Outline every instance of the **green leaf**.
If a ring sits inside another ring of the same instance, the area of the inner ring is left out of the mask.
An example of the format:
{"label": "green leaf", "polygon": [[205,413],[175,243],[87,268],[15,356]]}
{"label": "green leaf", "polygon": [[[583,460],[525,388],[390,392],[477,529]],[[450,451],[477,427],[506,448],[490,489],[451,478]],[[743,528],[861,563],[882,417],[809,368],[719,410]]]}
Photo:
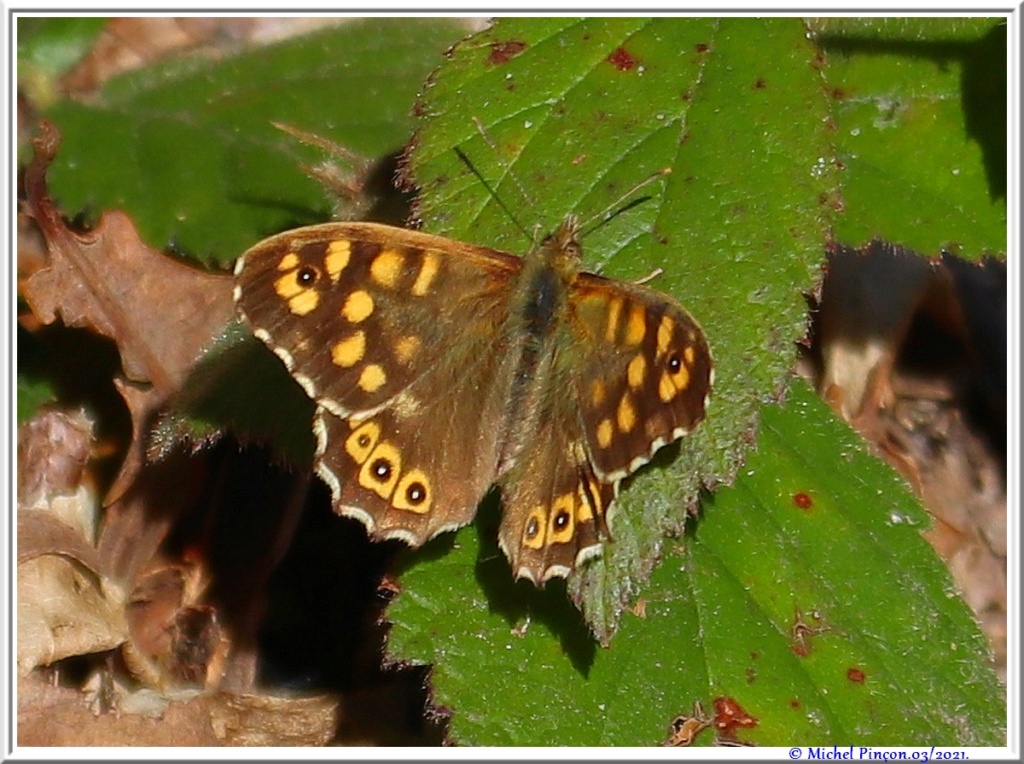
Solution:
{"label": "green leaf", "polygon": [[[510,581],[508,567],[486,532],[468,528],[410,557],[402,578],[403,591],[390,609],[392,653],[433,665],[434,702],[452,711],[450,735],[458,743],[478,745],[655,745],[664,740],[670,720],[700,700],[709,709],[714,698],[729,696],[759,721],[757,728],[738,732],[741,739],[761,745],[1001,745],[1005,712],[998,699],[1003,691],[986,660],[987,648],[966,605],[957,597],[948,572],[921,536],[928,518],[900,479],[865,451],[858,436],[833,419],[826,406],[803,384],[798,384],[785,407],[765,406],[758,447],[731,488],[718,490],[693,533],[669,546],[642,595],[643,617],[627,614],[610,650],[597,649],[557,586],[542,592]],[[793,632],[799,616],[810,629],[802,645]],[[438,569],[445,571],[448,589],[437,589]],[[710,731],[697,739],[697,745],[711,744]]]}
{"label": "green leaf", "polygon": [[460,32],[452,22],[380,19],[353,23],[217,61],[187,60],[144,69],[112,79],[90,105],[66,100],[54,106],[46,115],[59,126],[65,139],[50,175],[51,189],[69,215],[81,210],[126,209],[147,241],[160,249],[171,244],[186,253],[227,263],[264,235],[329,217],[331,206],[321,187],[301,170],[301,164],[321,160],[318,150],[303,146],[271,125],[275,120],[331,140],[373,158],[402,148],[412,128],[411,105],[420,84]]}
{"label": "green leaf", "polygon": [[452,149],[459,147],[506,205],[523,210],[527,193],[535,206],[524,210],[549,230],[567,213],[595,214],[638,181],[663,166],[673,169],[663,185],[644,192],[650,200],[622,213],[585,240],[587,266],[610,276],[635,280],[661,268],[655,286],[677,297],[704,326],[717,366],[709,418],[674,453],[668,468],[648,470],[624,493],[613,528],[617,543],[571,583],[572,595],[581,601],[594,631],[606,640],[614,630],[621,605],[649,571],[665,532],[679,532],[702,484],[731,479],[753,428],[760,401],[777,394],[807,325],[802,290],[813,286],[836,191],[825,120],[827,103],[811,61],[816,53],[801,22],[791,19],[524,19],[504,21],[456,48],[447,65],[435,74],[420,110],[427,115],[409,165],[423,192],[420,210],[426,226],[461,239],[523,251],[529,244],[499,203]]}
{"label": "green leaf", "polygon": [[1006,26],[1003,19],[915,18],[884,24],[866,24],[864,20],[832,19],[819,22],[818,39],[829,59],[824,73],[835,100],[836,149],[847,170],[843,174],[843,199],[846,212],[837,228],[837,238],[856,246],[876,236],[927,254],[949,249],[976,262],[983,254],[1006,251],[1006,161],[1007,157]]}

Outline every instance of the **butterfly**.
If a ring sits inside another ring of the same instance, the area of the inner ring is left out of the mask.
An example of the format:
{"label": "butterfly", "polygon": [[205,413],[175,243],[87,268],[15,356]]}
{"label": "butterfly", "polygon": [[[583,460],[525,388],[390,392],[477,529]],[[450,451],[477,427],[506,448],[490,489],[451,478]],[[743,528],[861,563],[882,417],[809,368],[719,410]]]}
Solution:
{"label": "butterfly", "polygon": [[330,489],[336,512],[361,521],[373,539],[397,538],[414,547],[472,521],[482,497],[496,484],[500,489],[503,512],[497,539],[516,576],[540,585],[554,577],[564,577],[602,551],[602,539],[611,538],[612,511],[621,481],[651,459],[657,450],[690,432],[704,417],[713,378],[712,357],[702,328],[676,300],[645,285],[606,278],[582,270],[579,220],[571,216],[523,257],[418,231],[371,223],[337,222],[299,228],[270,237],[247,250],[236,263],[234,296],[239,316],[278,357],[317,406],[315,470]]}

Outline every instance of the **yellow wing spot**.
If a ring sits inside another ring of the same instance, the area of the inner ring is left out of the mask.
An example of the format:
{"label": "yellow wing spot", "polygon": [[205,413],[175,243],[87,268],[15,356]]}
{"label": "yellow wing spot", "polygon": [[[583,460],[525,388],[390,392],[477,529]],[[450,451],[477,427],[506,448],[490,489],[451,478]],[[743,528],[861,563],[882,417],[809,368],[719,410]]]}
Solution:
{"label": "yellow wing spot", "polygon": [[617,410],[617,423],[620,431],[627,433],[631,431],[635,427],[637,419],[635,409],[628,393],[622,397]]}
{"label": "yellow wing spot", "polygon": [[694,362],[695,355],[695,351],[693,345],[688,345],[684,350],[683,354],[685,361],[688,366],[692,366]]}
{"label": "yellow wing spot", "polygon": [[293,252],[289,252],[281,258],[277,267],[277,270],[284,271],[292,270],[298,267],[300,261],[297,255]]}
{"label": "yellow wing spot", "polygon": [[334,364],[343,368],[349,368],[361,361],[365,354],[366,346],[366,334],[361,330],[336,343],[331,350],[331,356]]}
{"label": "yellow wing spot", "polygon": [[545,532],[546,528],[544,507],[538,506],[530,511],[524,528],[523,543],[526,547],[537,550],[542,548],[545,544]]}
{"label": "yellow wing spot", "polygon": [[670,345],[673,336],[675,323],[668,315],[662,317],[657,334],[657,354],[660,356],[666,353]]}
{"label": "yellow wing spot", "polygon": [[348,295],[341,312],[342,316],[351,323],[358,323],[366,319],[373,311],[375,306],[372,296],[364,290],[358,290]]}
{"label": "yellow wing spot", "polygon": [[614,298],[609,302],[605,337],[608,342],[615,342],[618,332],[618,326],[620,319],[623,306],[623,300],[619,298]]}
{"label": "yellow wing spot", "polygon": [[302,286],[298,280],[298,270],[293,270],[279,277],[274,283],[275,292],[288,302],[289,310],[296,315],[303,316],[316,309],[319,302],[319,295],[316,290]]}
{"label": "yellow wing spot", "polygon": [[591,396],[593,407],[599,407],[605,402],[607,391],[605,381],[598,379],[593,382]]}
{"label": "yellow wing spot", "polygon": [[411,469],[403,473],[396,487],[391,505],[397,509],[409,511],[420,514],[424,514],[430,511],[432,504],[432,494],[430,486],[430,482],[425,473],[418,469]]}
{"label": "yellow wing spot", "polygon": [[[601,505],[601,490],[599,485],[592,480],[588,480],[586,486],[580,482],[580,488],[577,494],[581,499],[577,503],[577,522],[586,522],[593,519],[595,514],[600,514],[605,510]],[[594,503],[592,507],[591,502]]]}
{"label": "yellow wing spot", "polygon": [[387,442],[382,442],[374,448],[368,457],[363,463],[358,476],[358,481],[361,486],[372,491],[385,499],[390,499],[393,490],[399,478],[401,470],[401,459],[399,449]]}
{"label": "yellow wing spot", "polygon": [[663,402],[667,403],[675,397],[677,391],[668,372],[664,372],[659,381],[659,397]]}
{"label": "yellow wing spot", "polygon": [[439,265],[439,260],[437,254],[429,251],[424,253],[421,267],[412,288],[412,293],[417,296],[422,296],[427,293],[433,280],[437,273]]}
{"label": "yellow wing spot", "polygon": [[646,333],[646,323],[647,315],[643,305],[636,305],[631,311],[628,320],[625,339],[628,344],[637,345],[642,342]]}
{"label": "yellow wing spot", "polygon": [[611,419],[604,419],[597,425],[596,434],[598,445],[603,449],[607,449],[612,443],[614,431]]}
{"label": "yellow wing spot", "polygon": [[373,279],[379,284],[386,287],[393,288],[397,283],[403,269],[404,259],[402,254],[394,250],[385,249],[376,256],[370,267],[370,273]]}
{"label": "yellow wing spot", "polygon": [[646,359],[641,353],[632,359],[629,364],[627,370],[627,378],[630,387],[636,389],[641,387],[646,377]]}
{"label": "yellow wing spot", "polygon": [[[593,519],[594,513],[591,507],[591,499],[584,484],[581,483],[577,492],[576,515],[576,523],[582,523],[587,522]],[[594,501],[599,501],[599,495],[597,487],[593,482],[589,482],[590,493],[594,496]]]}
{"label": "yellow wing spot", "polygon": [[289,308],[292,313],[303,317],[317,308],[319,301],[319,295],[316,291],[308,290],[289,300]]}
{"label": "yellow wing spot", "polygon": [[574,514],[575,496],[570,492],[557,498],[552,504],[550,516],[550,526],[548,532],[548,543],[567,543],[572,539],[575,529]]}
{"label": "yellow wing spot", "polygon": [[347,452],[357,463],[362,464],[372,451],[380,436],[380,425],[373,421],[368,421],[352,431],[345,442],[345,448]]}
{"label": "yellow wing spot", "polygon": [[275,291],[279,297],[286,300],[290,300],[297,295],[301,294],[305,288],[298,283],[296,272],[293,270],[281,276],[275,280],[274,285]]}
{"label": "yellow wing spot", "polygon": [[398,339],[395,345],[395,352],[396,356],[401,363],[406,365],[410,364],[420,348],[422,343],[418,336],[409,335]]}
{"label": "yellow wing spot", "polygon": [[332,282],[336,283],[339,279],[341,272],[346,268],[349,263],[351,252],[351,242],[347,240],[337,240],[330,242],[324,262],[328,274]]}
{"label": "yellow wing spot", "polygon": [[371,393],[376,392],[387,383],[387,377],[383,367],[377,364],[369,364],[363,368],[358,381],[359,387],[365,391]]}

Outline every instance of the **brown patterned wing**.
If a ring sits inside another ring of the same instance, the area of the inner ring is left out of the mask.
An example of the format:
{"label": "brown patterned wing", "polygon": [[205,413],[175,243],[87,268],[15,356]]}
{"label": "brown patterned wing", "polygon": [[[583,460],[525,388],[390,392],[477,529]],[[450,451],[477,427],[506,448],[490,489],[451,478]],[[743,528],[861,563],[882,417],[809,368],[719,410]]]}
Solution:
{"label": "brown patterned wing", "polygon": [[318,407],[314,428],[318,443],[315,469],[331,489],[336,512],[361,520],[375,538],[400,538],[415,546],[441,532],[470,522],[480,499],[495,479],[500,424],[513,372],[495,340],[498,328],[507,324],[511,289],[522,262],[514,256],[415,232],[380,225],[338,223],[298,229],[268,239],[249,250],[236,268],[236,300],[239,312],[256,334],[281,358]]}
{"label": "brown patterned wing", "polygon": [[661,292],[583,272],[570,289],[571,329],[576,354],[574,383],[591,464],[600,480],[617,482],[649,461],[658,449],[690,432],[704,417],[713,379],[713,363],[705,335],[695,320],[679,304]]}
{"label": "brown patterned wing", "polygon": [[248,250],[236,263],[236,306],[255,334],[279,356],[310,397],[334,415],[345,417],[377,410],[431,369],[455,337],[486,334],[507,308],[512,281],[521,268],[521,260],[512,255],[404,229],[369,223],[330,223],[288,231],[265,240]]}
{"label": "brown patterned wing", "polygon": [[589,461],[575,401],[565,395],[565,389],[552,385],[546,404],[549,415],[544,418],[538,431],[519,455],[513,468],[501,481],[504,511],[499,532],[499,544],[511,563],[514,576],[527,578],[538,586],[555,577],[566,577],[574,569],[601,552],[601,537],[607,535],[606,515],[618,492],[618,482],[602,481],[595,473]]}

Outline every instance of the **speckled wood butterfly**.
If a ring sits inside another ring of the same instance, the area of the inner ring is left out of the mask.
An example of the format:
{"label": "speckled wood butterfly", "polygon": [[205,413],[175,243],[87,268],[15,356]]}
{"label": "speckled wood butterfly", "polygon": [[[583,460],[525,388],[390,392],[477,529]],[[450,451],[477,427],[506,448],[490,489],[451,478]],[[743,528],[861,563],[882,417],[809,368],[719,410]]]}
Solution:
{"label": "speckled wood butterfly", "polygon": [[489,487],[499,485],[504,509],[498,539],[516,574],[538,584],[568,573],[601,551],[620,481],[651,459],[656,450],[690,432],[703,418],[713,376],[710,352],[702,329],[675,300],[650,288],[580,271],[579,221],[571,217],[524,257],[410,230],[369,223],[327,223],[281,233],[254,245],[236,264],[235,300],[239,313],[315,402],[316,470],[332,492],[335,511],[363,522],[372,538],[398,538],[415,547],[441,533],[469,524]]}

